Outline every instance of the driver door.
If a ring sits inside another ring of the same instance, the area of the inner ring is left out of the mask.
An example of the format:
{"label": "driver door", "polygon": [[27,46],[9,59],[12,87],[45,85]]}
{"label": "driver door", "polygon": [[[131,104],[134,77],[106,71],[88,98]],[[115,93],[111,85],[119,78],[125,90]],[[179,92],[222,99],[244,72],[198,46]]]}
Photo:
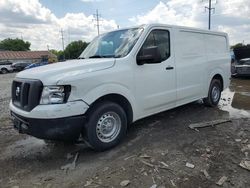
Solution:
{"label": "driver door", "polygon": [[136,96],[141,113],[142,112],[141,116],[143,117],[152,114],[171,108],[175,107],[176,103],[176,70],[173,52],[173,43],[171,39],[171,29],[162,29],[160,28],[151,30],[146,39],[142,45],[140,50],[136,56],[142,55],[142,50],[149,47],[157,46],[161,55],[161,62],[157,63],[148,62],[142,65],[137,65],[135,69],[136,92]]}

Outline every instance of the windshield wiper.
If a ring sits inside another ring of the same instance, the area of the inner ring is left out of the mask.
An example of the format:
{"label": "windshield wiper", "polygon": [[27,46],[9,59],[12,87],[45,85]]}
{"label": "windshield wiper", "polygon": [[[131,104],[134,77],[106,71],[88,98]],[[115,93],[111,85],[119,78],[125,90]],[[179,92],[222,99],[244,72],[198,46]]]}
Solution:
{"label": "windshield wiper", "polygon": [[92,56],[88,57],[90,58],[111,58],[115,56],[113,55],[94,55]]}
{"label": "windshield wiper", "polygon": [[93,55],[93,56],[88,57],[90,58],[103,58],[105,56],[97,55]]}

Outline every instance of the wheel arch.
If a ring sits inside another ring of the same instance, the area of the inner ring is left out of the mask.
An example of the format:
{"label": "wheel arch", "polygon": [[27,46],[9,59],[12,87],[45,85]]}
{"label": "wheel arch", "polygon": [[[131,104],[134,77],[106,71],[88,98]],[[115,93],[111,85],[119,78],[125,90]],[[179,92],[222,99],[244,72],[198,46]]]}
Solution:
{"label": "wheel arch", "polygon": [[217,79],[221,82],[222,86],[222,91],[227,84],[226,82],[225,84],[225,80],[226,76],[223,71],[223,69],[222,69],[218,67],[218,68],[215,69],[209,74],[207,82],[207,91],[208,93],[211,82],[213,79]]}
{"label": "wheel arch", "polygon": [[215,74],[212,78],[210,82],[210,84],[212,80],[215,79],[219,80],[222,85],[221,84],[222,87],[222,91],[224,87],[224,82],[223,78],[221,74]]}
{"label": "wheel arch", "polygon": [[97,99],[91,104],[89,109],[90,109],[97,104],[102,102],[104,101],[108,101],[113,102],[121,106],[124,110],[126,114],[128,122],[128,124],[131,124],[133,121],[133,110],[132,106],[127,98],[120,94],[115,93],[111,93],[102,96]]}

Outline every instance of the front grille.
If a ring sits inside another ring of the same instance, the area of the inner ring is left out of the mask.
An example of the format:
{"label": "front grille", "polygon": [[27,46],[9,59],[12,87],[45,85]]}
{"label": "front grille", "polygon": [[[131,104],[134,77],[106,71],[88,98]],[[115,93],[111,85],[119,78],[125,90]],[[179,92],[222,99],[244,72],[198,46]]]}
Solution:
{"label": "front grille", "polygon": [[42,82],[38,80],[33,80],[19,79],[15,79],[12,84],[12,99],[13,105],[21,109],[26,111],[30,111],[34,108],[39,104],[42,90],[43,86]]}

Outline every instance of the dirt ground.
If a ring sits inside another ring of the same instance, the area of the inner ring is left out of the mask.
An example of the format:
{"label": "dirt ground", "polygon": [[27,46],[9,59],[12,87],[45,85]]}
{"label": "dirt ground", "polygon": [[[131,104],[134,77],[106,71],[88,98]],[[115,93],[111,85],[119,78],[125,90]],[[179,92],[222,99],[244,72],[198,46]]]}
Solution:
{"label": "dirt ground", "polygon": [[[58,187],[120,187],[124,186],[131,187],[161,188],[166,187],[218,187],[217,183],[223,176],[227,177],[220,187],[250,187],[250,171],[239,166],[241,161],[250,160],[250,79],[232,79],[230,88],[226,90],[223,94],[218,108],[207,108],[199,101],[168,111],[152,116],[134,123],[129,130],[126,138],[120,145],[113,149],[105,152],[94,152],[83,144],[74,145],[54,144],[47,144],[43,141],[32,137],[18,134],[13,128],[7,112],[8,108],[10,83],[15,74],[0,75],[0,104],[1,108],[0,125],[0,187],[39,187],[51,188]],[[191,123],[197,123],[225,118],[231,121],[217,125],[193,130],[188,127]]]}

